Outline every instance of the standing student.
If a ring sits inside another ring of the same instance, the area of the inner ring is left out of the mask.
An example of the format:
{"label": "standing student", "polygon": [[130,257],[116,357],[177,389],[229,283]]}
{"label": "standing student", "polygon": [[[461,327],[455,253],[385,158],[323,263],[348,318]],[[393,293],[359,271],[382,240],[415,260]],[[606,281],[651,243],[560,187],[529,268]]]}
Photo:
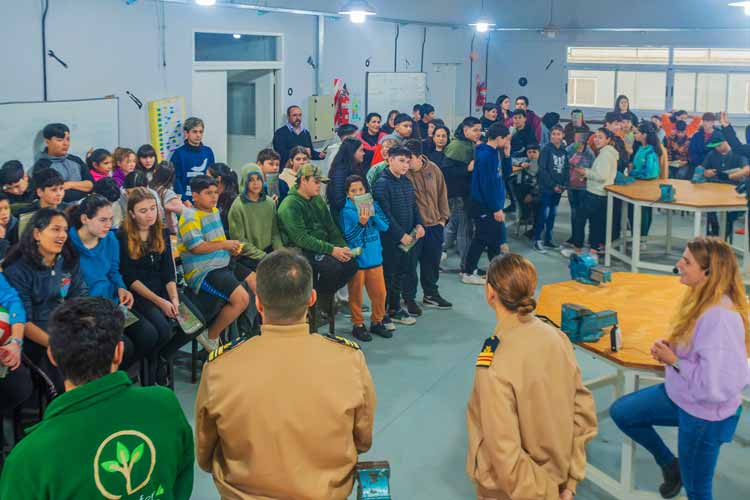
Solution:
{"label": "standing student", "polygon": [[481,124],[484,135],[491,125],[498,121],[498,114],[497,105],[492,103],[488,103],[483,105],[482,110],[482,116],[480,119]]}
{"label": "standing student", "polygon": [[394,120],[394,130],[392,133],[381,138],[381,143],[388,139],[394,139],[401,144],[412,136],[413,130],[413,123],[411,118],[406,113],[400,113]]}
{"label": "standing student", "polygon": [[300,146],[305,147],[309,157],[314,160],[320,160],[325,159],[327,155],[326,151],[316,151],[313,146],[310,132],[302,126],[302,110],[299,106],[293,105],[288,107],[286,112],[287,122],[275,131],[273,138],[273,149],[280,154],[280,164],[285,165],[290,156],[290,152],[293,147]]}
{"label": "standing student", "polygon": [[504,208],[506,196],[500,158],[510,140],[510,131],[503,125],[495,122],[487,132],[487,142],[477,146],[475,165],[472,177],[470,212],[474,222],[475,231],[469,249],[462,282],[466,284],[485,285],[485,278],[478,275],[477,270],[480,257],[485,250],[490,261],[500,253],[506,233]]}
{"label": "standing student", "polygon": [[578,211],[582,207],[586,189],[586,177],[580,174],[578,168],[588,169],[594,164],[595,156],[587,144],[589,132],[587,128],[580,128],[576,129],[573,142],[569,144],[566,148],[569,166],[568,191],[567,195],[571,212],[571,238],[564,244],[572,244],[573,240],[572,236]]}
{"label": "standing student", "polygon": [[515,101],[515,109],[524,111],[527,120],[527,124],[533,132],[536,139],[536,144],[541,144],[542,136],[542,127],[541,118],[533,111],[529,109],[529,99],[525,96],[518,96]]}
{"label": "standing student", "polygon": [[152,350],[147,353],[150,383],[165,383],[163,374],[157,380],[157,373],[159,365],[159,351],[165,346],[172,336],[172,326],[168,320],[176,320],[179,311],[180,303],[176,282],[176,273],[170,237],[168,231],[163,229],[156,196],[152,191],[142,187],[131,189],[127,202],[127,209],[123,225],[118,233],[119,247],[120,269],[124,282],[133,294],[133,308],[142,317],[152,324],[158,334],[158,341]]}
{"label": "standing student", "polygon": [[219,196],[217,206],[220,213],[223,227],[228,238],[233,238],[229,230],[228,217],[229,210],[239,193],[239,183],[236,172],[232,171],[229,166],[223,163],[218,163],[210,165],[206,173],[217,181]]}
{"label": "standing student", "polygon": [[557,209],[563,192],[568,181],[568,168],[567,153],[562,142],[563,136],[563,129],[558,125],[551,130],[550,143],[541,150],[539,166],[540,205],[537,212],[534,231],[534,241],[533,246],[535,250],[541,253],[546,253],[547,248],[554,249],[558,248],[553,239],[553,232]]}
{"label": "standing student", "polygon": [[571,120],[564,126],[564,139],[566,146],[570,146],[576,142],[575,135],[579,129],[590,133],[590,127],[585,123],[584,114],[581,109],[575,109],[571,111]]}
{"label": "standing student", "polygon": [[136,154],[132,149],[117,147],[113,154],[115,166],[111,176],[117,183],[119,187],[122,187],[125,177],[136,170],[137,160]]}
{"label": "standing student", "polygon": [[379,113],[368,113],[365,119],[365,125],[362,130],[356,135],[362,142],[365,153],[363,163],[368,167],[373,164],[373,159],[375,155],[376,149],[382,138],[388,134],[385,131],[381,129],[381,122],[382,118]]}
{"label": "standing student", "polygon": [[107,149],[98,148],[93,151],[87,156],[86,163],[89,169],[89,172],[94,182],[98,181],[103,178],[111,176],[113,167],[113,156]]}
{"label": "standing student", "polygon": [[19,236],[19,219],[12,214],[9,198],[5,193],[0,191],[0,262],[4,258],[9,248],[18,242]]}
{"label": "standing student", "polygon": [[378,145],[373,161],[378,160],[377,163],[373,164],[367,171],[366,176],[366,180],[370,187],[374,186],[377,180],[384,170],[388,168],[388,163],[387,159],[391,148],[401,145],[401,142],[393,138],[385,138],[382,143]]}
{"label": "standing student", "polygon": [[469,212],[468,199],[470,195],[471,178],[474,167],[474,148],[481,138],[481,123],[476,117],[466,117],[456,130],[455,137],[445,149],[445,159],[442,169],[447,186],[450,212],[450,218],[445,230],[444,252],[455,245],[460,261],[460,268],[462,272],[465,267],[467,254],[473,231],[472,227],[473,223]]}
{"label": "standing student", "polygon": [[[672,498],[679,493],[684,484],[689,499],[712,499],[712,483],[721,445],[731,441],[739,420],[743,389],[750,383],[746,344],[750,341],[748,322],[749,310],[741,275],[734,252],[727,243],[717,238],[698,238],[688,243],[676,267],[680,275],[680,282],[688,287],[674,316],[668,339],[657,341],[651,349],[651,356],[665,367],[665,382],[624,396],[611,405],[609,412],[614,422],[626,435],[649,451],[661,469],[664,481],[658,490],[664,498]],[[654,426],[678,427],[678,442],[679,458],[674,455],[654,429]]]}
{"label": "standing student", "polygon": [[[583,247],[586,223],[589,222],[589,241],[592,253],[603,253],[606,233],[607,199],[605,186],[613,184],[617,171],[617,162],[619,154],[612,145],[614,134],[605,128],[601,128],[596,132],[595,139],[599,153],[590,169],[586,168],[579,163],[571,167],[570,177],[578,176],[585,181],[585,190],[574,221],[572,244],[576,252],[580,253]],[[573,252],[565,248],[562,253],[565,257],[569,257]]]}
{"label": "standing student", "polygon": [[345,186],[346,180],[350,175],[358,175],[364,179],[367,169],[363,164],[364,156],[364,149],[361,141],[354,138],[350,138],[343,141],[342,145],[334,158],[329,174],[330,181],[326,188],[326,197],[334,220],[339,226],[341,222],[340,216],[347,199],[347,195]]}
{"label": "standing student", "polygon": [[155,167],[153,177],[148,186],[155,191],[158,195],[164,210],[164,225],[172,235],[177,235],[177,219],[185,207],[180,197],[173,189],[175,175],[173,166],[170,161],[166,160],[161,162]]}
{"label": "standing student", "polygon": [[420,106],[420,117],[414,123],[411,138],[417,139],[421,141],[425,144],[429,143],[431,135],[430,130],[430,126],[435,118],[435,110],[434,106],[428,103],[425,103]]}
{"label": "standing student", "polygon": [[[32,428],[30,434],[21,441],[9,456],[0,479],[0,497],[21,500],[39,499],[51,496],[61,499],[82,498],[165,498],[187,500],[191,497],[194,469],[194,452],[191,428],[174,393],[164,388],[134,387],[126,373],[116,372],[123,358],[123,315],[114,305],[102,298],[87,297],[72,300],[57,309],[50,320],[51,338],[48,356],[64,376],[67,392],[54,399],[46,409],[42,422]],[[50,462],[55,467],[33,470],[28,464]]]}
{"label": "standing student", "polygon": [[385,123],[381,127],[382,131],[386,134],[390,134],[394,132],[395,126],[395,118],[401,113],[397,110],[391,110],[388,114]]}
{"label": "standing student", "polygon": [[662,127],[661,118],[659,115],[652,115],[650,118],[650,122],[654,126],[660,141],[663,143],[666,137],[666,133]]}
{"label": "standing student", "polygon": [[35,164],[32,168],[32,174],[36,169],[50,167],[56,170],[64,177],[66,194],[64,201],[69,202],[78,201],[87,195],[93,188],[93,181],[84,162],[79,157],[69,154],[71,138],[69,129],[66,125],[58,123],[45,125],[42,133],[44,138],[46,147]]}
{"label": "standing student", "polygon": [[[411,150],[401,146],[397,146],[389,150],[388,167],[376,182],[373,191],[373,196],[387,217],[389,224],[388,230],[381,234],[384,272],[387,294],[387,305],[388,315],[394,322],[409,325],[415,324],[416,320],[401,307],[402,292],[405,288],[405,281],[411,269],[416,266],[416,253],[413,246],[425,233],[417,204],[413,185],[406,176],[409,169]],[[406,245],[406,251],[398,245]]]}
{"label": "standing student", "polygon": [[330,177],[330,171],[334,159],[337,155],[344,141],[348,139],[353,139],[360,140],[357,136],[358,127],[350,122],[339,126],[336,130],[336,134],[338,141],[328,145],[324,148],[327,153],[325,161],[321,165],[321,170],[323,174]]}
{"label": "standing student", "polygon": [[689,149],[689,157],[691,165],[695,167],[702,164],[709,151],[708,145],[711,140],[715,130],[714,129],[716,118],[715,114],[711,112],[705,112],[702,117],[701,127],[691,138]]}
{"label": "standing student", "polygon": [[[392,332],[388,327],[391,319],[386,317],[386,288],[383,270],[383,250],[381,242],[380,233],[388,230],[389,222],[378,203],[374,201],[371,207],[357,207],[354,197],[364,195],[367,191],[367,185],[363,178],[357,175],[347,177],[346,188],[348,197],[342,213],[342,227],[345,238],[350,249],[361,249],[360,255],[356,257],[358,271],[348,283],[348,295],[353,327],[352,335],[360,341],[368,342],[372,340],[371,333],[387,338],[392,338]],[[366,289],[372,305],[370,332],[365,328],[362,310],[362,288]]]}
{"label": "standing student", "polygon": [[64,181],[61,175],[54,169],[49,168],[37,170],[34,174],[32,180],[38,199],[18,215],[18,225],[17,232],[22,234],[35,212],[41,208],[50,208],[64,210],[67,204],[63,202],[65,194]]}
{"label": "standing student", "polygon": [[511,102],[510,97],[503,94],[498,97],[496,101],[496,105],[498,112],[498,120],[502,122],[508,128],[512,126],[512,111],[510,110]]}
{"label": "standing student", "polygon": [[478,499],[517,499],[572,500],[578,484],[584,479],[586,464],[586,446],[597,434],[597,420],[595,404],[591,393],[582,382],[581,372],[572,346],[567,336],[534,316],[537,274],[531,262],[516,253],[491,260],[484,297],[496,316],[497,323],[492,336],[486,340],[476,362],[474,385],[467,408],[468,447],[466,472],[476,486]]}
{"label": "standing student", "polygon": [[[632,177],[643,180],[650,180],[659,178],[660,170],[660,158],[663,153],[662,147],[654,128],[650,123],[643,123],[636,129],[635,138],[639,145],[638,149],[633,156],[632,167],[629,174]],[[652,221],[653,211],[652,207],[642,207],[641,232],[641,248],[644,250]],[[632,228],[633,206],[629,205],[629,216]]]}
{"label": "standing student", "polygon": [[137,158],[137,163],[136,168],[141,171],[147,174],[149,182],[152,180],[155,167],[157,163],[157,155],[154,147],[150,144],[143,144],[138,149],[136,154]]}
{"label": "standing student", "polygon": [[[283,170],[279,176],[279,197],[278,204],[280,205],[283,200],[288,194],[291,187],[295,185],[297,172],[302,166],[310,162],[310,158],[305,148],[301,146],[296,146],[290,150],[289,158],[286,163]],[[278,153],[272,150],[267,150],[274,153],[278,158]],[[260,156],[259,163],[260,165]]]}
{"label": "standing student", "polygon": [[433,135],[432,145],[431,146],[426,153],[429,160],[439,167],[442,170],[445,159],[445,149],[450,141],[450,131],[446,126],[442,125],[435,128]]}
{"label": "standing student", "polygon": [[416,123],[420,121],[422,117],[422,105],[420,104],[415,104],[412,109],[412,116],[411,118],[414,123]]}
{"label": "standing student", "polygon": [[229,210],[228,219],[231,235],[241,243],[242,248],[238,259],[243,265],[252,270],[256,270],[258,263],[269,253],[283,247],[278,221],[275,202],[263,192],[263,176],[259,166],[249,168],[243,183],[243,190],[233,203]]}
{"label": "standing student", "polygon": [[560,114],[553,112],[549,112],[544,114],[541,120],[542,124],[542,140],[540,144],[542,148],[548,144],[550,140],[550,132],[553,127],[560,124]]}
{"label": "standing student", "polygon": [[630,105],[629,98],[625,95],[620,95],[616,98],[613,111],[620,116],[621,121],[629,121],[633,127],[637,127],[639,123],[638,117],[630,110]]}
{"label": "standing student", "polygon": [[29,177],[20,161],[15,160],[11,160],[5,162],[0,169],[0,188],[9,198],[12,212],[16,212],[22,210],[30,205],[36,198],[35,190],[29,181]]}
{"label": "standing student", "polygon": [[191,117],[184,121],[183,130],[185,139],[184,144],[175,150],[170,158],[175,170],[174,190],[182,197],[183,202],[192,200],[190,185],[191,179],[199,175],[205,175],[209,165],[215,164],[214,154],[211,148],[203,144],[202,140],[205,129],[204,121],[196,117]]}
{"label": "standing student", "polygon": [[528,123],[526,112],[520,109],[516,109],[512,114],[512,122],[515,132],[512,136],[511,143],[511,157],[518,158],[526,157],[526,148],[532,144],[540,144],[536,137],[532,128]]}
{"label": "standing student", "polygon": [[[404,146],[411,151],[410,167],[405,176],[411,181],[425,234],[423,238],[419,239],[412,250],[419,265],[419,280],[423,293],[422,304],[427,307],[442,309],[450,309],[453,305],[441,296],[438,288],[439,272],[444,236],[444,228],[450,216],[446,185],[441,169],[422,154],[422,143],[416,140],[408,140]],[[405,280],[403,295],[407,311],[411,316],[420,316],[422,312],[416,300],[418,282],[417,275],[417,266],[410,268]]]}

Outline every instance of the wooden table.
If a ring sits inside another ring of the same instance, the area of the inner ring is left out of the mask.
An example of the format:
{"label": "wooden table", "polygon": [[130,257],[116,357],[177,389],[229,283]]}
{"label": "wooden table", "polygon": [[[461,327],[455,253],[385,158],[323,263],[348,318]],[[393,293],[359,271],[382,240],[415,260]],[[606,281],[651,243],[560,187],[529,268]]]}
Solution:
{"label": "wooden table", "polygon": [[[672,250],[672,218],[674,210],[694,213],[693,237],[705,235],[702,224],[703,213],[718,212],[721,231],[726,232],[726,212],[747,210],[745,197],[736,193],[732,184],[710,183],[694,184],[689,181],[673,179],[659,179],[646,181],[639,180],[627,185],[611,185],[604,188],[608,191],[607,204],[607,218],[605,252],[605,266],[611,265],[611,258],[614,257],[630,265],[632,273],[644,269],[649,269],[666,272],[671,272],[673,265],[644,261],[641,256],[640,242],[641,222],[641,207],[650,207],[665,210],[667,216],[666,241],[666,253],[670,254]],[[621,233],[619,237],[619,250],[615,249],[612,243],[613,211],[615,197],[623,201],[623,209],[621,215]],[[633,205],[632,243],[630,255],[626,252],[627,204]],[[660,184],[670,184],[676,188],[675,202],[669,203],[660,202]],[[743,269],[747,270],[750,263],[748,252],[747,236],[743,236],[741,250],[744,257]],[[745,217],[745,227],[747,235],[748,221]]]}
{"label": "wooden table", "polygon": [[[655,341],[668,336],[670,320],[687,288],[674,276],[627,273],[613,273],[612,282],[600,287],[569,281],[542,286],[536,313],[547,317],[559,325],[561,318],[561,307],[563,303],[576,303],[595,311],[610,309],[617,312],[619,324],[622,332],[623,348],[617,353],[611,352],[609,335],[605,334],[598,342],[574,344],[576,349],[606,363],[615,369],[614,373],[584,381],[585,385],[592,391],[604,387],[613,387],[615,398],[639,390],[641,381],[662,382],[664,368],[651,357],[650,349]],[[654,500],[662,498],[659,494],[634,489],[634,455],[636,444],[623,435],[619,478],[614,478],[588,462],[587,467],[587,478],[616,498],[622,500]],[[598,411],[599,419],[609,418],[609,408]],[[747,441],[735,435],[735,440],[746,446]]]}

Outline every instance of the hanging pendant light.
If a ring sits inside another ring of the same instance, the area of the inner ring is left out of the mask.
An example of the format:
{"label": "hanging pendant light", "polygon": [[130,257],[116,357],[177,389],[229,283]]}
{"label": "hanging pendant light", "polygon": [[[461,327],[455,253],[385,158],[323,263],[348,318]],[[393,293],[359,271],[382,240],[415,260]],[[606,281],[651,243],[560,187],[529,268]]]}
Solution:
{"label": "hanging pendant light", "polygon": [[371,16],[376,14],[375,9],[365,0],[347,0],[339,11],[339,14],[349,16],[352,23],[360,24],[365,22],[367,16]]}
{"label": "hanging pendant light", "polygon": [[482,0],[481,3],[480,15],[479,19],[475,22],[468,25],[475,28],[478,33],[483,33],[488,32],[490,28],[496,26],[496,24],[492,22],[485,16],[484,9],[484,0]]}

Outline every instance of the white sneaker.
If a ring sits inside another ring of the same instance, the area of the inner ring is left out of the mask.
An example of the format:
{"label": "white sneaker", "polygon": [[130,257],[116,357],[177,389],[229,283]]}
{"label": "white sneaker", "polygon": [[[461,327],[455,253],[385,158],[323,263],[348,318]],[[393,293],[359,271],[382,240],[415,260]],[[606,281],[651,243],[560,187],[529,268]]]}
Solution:
{"label": "white sneaker", "polygon": [[461,280],[463,284],[478,285],[485,285],[486,281],[484,277],[478,275],[476,271],[474,273],[470,274],[463,273],[461,276]]}
{"label": "white sneaker", "polygon": [[536,251],[542,254],[546,254],[547,252],[542,242],[543,241],[538,240],[533,243],[532,248]]}
{"label": "white sneaker", "polygon": [[562,248],[560,252],[562,256],[569,259],[572,255],[576,253],[575,249],[571,248]]}
{"label": "white sneaker", "polygon": [[219,338],[213,339],[208,338],[208,331],[204,330],[196,339],[206,352],[212,352],[220,347],[221,343]]}
{"label": "white sneaker", "polygon": [[441,259],[440,262],[441,264],[445,262],[447,260],[448,256],[447,252],[443,251],[441,255]]}

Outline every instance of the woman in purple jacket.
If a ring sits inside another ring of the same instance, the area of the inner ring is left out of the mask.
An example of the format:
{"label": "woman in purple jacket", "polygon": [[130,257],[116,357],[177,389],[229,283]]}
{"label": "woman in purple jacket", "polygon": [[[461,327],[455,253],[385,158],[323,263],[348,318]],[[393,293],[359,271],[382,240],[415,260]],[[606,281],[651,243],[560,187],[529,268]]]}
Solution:
{"label": "woman in purple jacket", "polygon": [[[674,317],[670,339],[657,341],[651,349],[652,357],[665,365],[665,382],[622,397],[610,407],[610,416],[624,433],[651,452],[663,471],[664,482],[659,488],[664,499],[676,496],[684,484],[689,500],[712,500],[712,482],[721,444],[731,441],[737,426],[741,407],[741,392],[750,381],[746,346],[749,338],[748,305],[736,258],[730,246],[720,238],[696,238],[689,242],[676,268],[688,289]],[[678,426],[678,442],[679,460],[672,454],[652,426]]]}

